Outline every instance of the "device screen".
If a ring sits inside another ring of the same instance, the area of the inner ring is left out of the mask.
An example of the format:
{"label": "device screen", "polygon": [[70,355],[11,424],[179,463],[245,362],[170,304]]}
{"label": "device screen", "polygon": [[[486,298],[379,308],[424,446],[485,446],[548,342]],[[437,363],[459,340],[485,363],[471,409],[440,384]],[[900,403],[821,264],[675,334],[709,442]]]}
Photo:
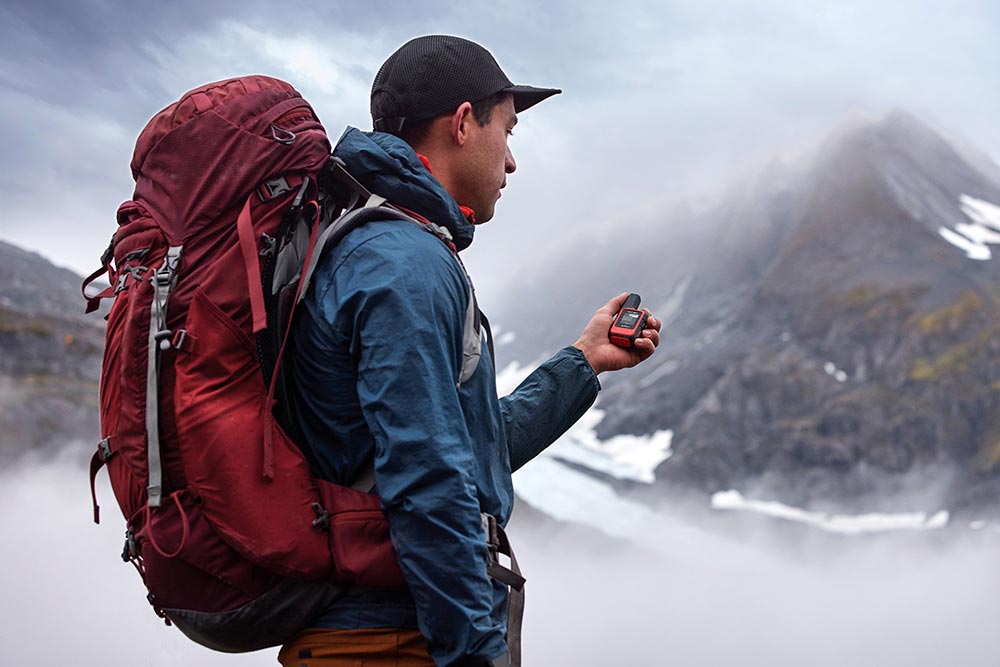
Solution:
{"label": "device screen", "polygon": [[641,314],[639,311],[629,310],[622,313],[617,322],[617,326],[627,329],[631,329],[635,327],[641,318]]}

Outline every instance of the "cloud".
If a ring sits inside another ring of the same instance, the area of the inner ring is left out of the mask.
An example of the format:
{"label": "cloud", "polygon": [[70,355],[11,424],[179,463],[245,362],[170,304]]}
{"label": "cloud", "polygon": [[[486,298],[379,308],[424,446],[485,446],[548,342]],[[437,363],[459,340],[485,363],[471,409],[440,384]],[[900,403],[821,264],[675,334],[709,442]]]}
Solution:
{"label": "cloud", "polygon": [[519,164],[495,221],[483,229],[468,256],[485,299],[503,290],[501,267],[525,271],[558,247],[563,236],[594,227],[626,224],[636,211],[655,211],[666,197],[688,194],[724,180],[731,168],[783,147],[812,142],[848,111],[904,107],[1000,160],[1000,81],[1000,11],[994,3],[970,0],[945,6],[929,2],[791,4],[775,0],[740,3],[673,1],[655,4],[626,0],[613,5],[562,0],[549,3],[476,2],[453,6],[432,2],[328,3],[291,13],[266,2],[89,3],[85,6],[19,1],[0,8],[0,92],[4,106],[0,126],[9,146],[0,157],[5,215],[2,236],[84,271],[113,229],[113,209],[130,194],[127,166],[133,140],[150,116],[194,85],[251,71],[287,77],[307,96],[335,137],[347,123],[368,128],[367,95],[371,79],[385,56],[407,39],[423,33],[458,33],[488,45],[514,81],[563,87],[566,93],[525,114],[512,145]]}
{"label": "cloud", "polygon": [[2,650],[5,664],[76,664],[86,666],[133,664],[155,667],[182,664],[194,667],[231,664],[248,667],[274,665],[276,651],[239,655],[218,654],[196,645],[157,618],[145,599],[146,592],[136,571],[120,558],[125,525],[103,473],[98,488],[104,523],[93,525],[85,469],[65,463],[43,464],[34,460],[15,475],[3,474],[5,506],[0,512],[0,529],[6,537],[0,547],[0,582],[5,592],[0,599],[0,620],[5,628]]}
{"label": "cloud", "polygon": [[[646,531],[665,547],[657,555],[562,524],[517,514],[509,532],[528,581],[524,644],[526,664],[591,666],[676,664],[704,666],[742,664],[752,667],[931,666],[952,664],[974,667],[994,665],[1000,642],[993,625],[1000,610],[1000,581],[996,569],[997,526],[974,533],[977,540],[953,531],[948,541],[911,535],[889,539],[800,539],[779,525],[764,530],[729,516],[711,518],[674,507],[647,516]],[[5,499],[0,511],[0,531],[7,537],[0,545],[0,619],[5,629],[3,649],[6,664],[145,665],[149,666],[274,665],[276,648],[243,655],[218,654],[195,645],[154,616],[137,573],[120,559],[124,525],[103,472],[98,478],[103,524],[93,525],[85,469],[71,463],[34,461],[0,477]]]}
{"label": "cloud", "polygon": [[878,667],[895,664],[928,667],[949,664],[985,667],[994,663],[1000,644],[989,624],[997,612],[998,579],[987,548],[957,547],[941,550],[901,542],[888,547],[861,543],[825,554],[776,542],[764,544],[745,537],[740,544],[757,550],[757,558],[747,559],[743,550],[706,549],[709,540],[686,542],[673,559],[663,559],[628,550],[608,551],[553,530],[557,536],[545,542],[513,542],[528,580],[524,653],[539,664],[593,666],[666,664],[712,666],[739,664],[750,667],[839,666]]}

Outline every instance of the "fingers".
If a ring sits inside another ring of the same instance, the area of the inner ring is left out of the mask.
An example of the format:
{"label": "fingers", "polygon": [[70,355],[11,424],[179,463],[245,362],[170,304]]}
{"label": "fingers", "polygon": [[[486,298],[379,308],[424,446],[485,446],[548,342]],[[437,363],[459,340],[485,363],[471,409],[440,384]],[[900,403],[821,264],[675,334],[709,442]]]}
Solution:
{"label": "fingers", "polygon": [[619,312],[628,296],[629,292],[625,292],[609,300],[605,305],[598,309],[598,313],[613,316]]}
{"label": "fingers", "polygon": [[651,342],[654,348],[658,346],[660,341],[660,335],[657,329],[648,328],[643,331],[643,339],[647,340]]}
{"label": "fingers", "polygon": [[631,364],[633,366],[647,359],[653,355],[660,342],[659,325],[659,320],[654,321],[651,317],[647,323],[647,327],[642,331],[642,336],[635,341],[633,350],[634,354],[633,360]]}
{"label": "fingers", "polygon": [[652,356],[656,349],[653,341],[647,338],[641,338],[636,340],[634,346],[630,351],[630,360],[626,367],[632,367],[641,363]]}

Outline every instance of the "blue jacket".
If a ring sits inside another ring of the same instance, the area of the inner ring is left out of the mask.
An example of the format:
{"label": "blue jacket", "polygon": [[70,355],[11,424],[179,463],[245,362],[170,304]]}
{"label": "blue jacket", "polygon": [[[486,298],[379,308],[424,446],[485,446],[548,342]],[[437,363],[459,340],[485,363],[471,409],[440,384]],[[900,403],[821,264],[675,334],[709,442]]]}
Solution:
{"label": "blue jacket", "polygon": [[[601,387],[580,351],[567,347],[535,371],[513,394],[498,401],[493,363],[486,345],[475,373],[462,386],[457,386],[463,358],[462,340],[469,293],[467,278],[454,253],[439,238],[408,222],[386,221],[366,224],[327,252],[314,276],[295,330],[291,364],[297,396],[296,409],[311,461],[322,478],[350,485],[374,459],[376,488],[389,522],[392,540],[409,587],[408,594],[357,588],[335,604],[313,624],[324,628],[417,627],[426,638],[433,659],[440,666],[471,655],[492,659],[504,652],[506,587],[486,577],[487,554],[480,514],[485,511],[506,525],[513,503],[511,473],[547,447],[589,408]],[[472,242],[473,228],[449,194],[425,168],[408,144],[390,135],[348,128],[334,152],[368,189],[449,229],[459,250]]]}

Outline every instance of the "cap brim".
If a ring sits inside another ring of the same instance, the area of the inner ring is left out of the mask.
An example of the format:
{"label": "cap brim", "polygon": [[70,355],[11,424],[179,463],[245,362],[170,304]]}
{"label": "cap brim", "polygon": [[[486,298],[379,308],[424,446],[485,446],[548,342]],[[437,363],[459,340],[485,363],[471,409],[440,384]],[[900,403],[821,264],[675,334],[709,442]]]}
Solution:
{"label": "cap brim", "polygon": [[519,113],[529,108],[550,97],[562,93],[561,89],[540,88],[531,86],[521,85],[516,85],[502,91],[512,93],[515,109],[515,113]]}

